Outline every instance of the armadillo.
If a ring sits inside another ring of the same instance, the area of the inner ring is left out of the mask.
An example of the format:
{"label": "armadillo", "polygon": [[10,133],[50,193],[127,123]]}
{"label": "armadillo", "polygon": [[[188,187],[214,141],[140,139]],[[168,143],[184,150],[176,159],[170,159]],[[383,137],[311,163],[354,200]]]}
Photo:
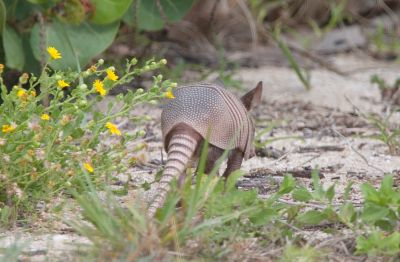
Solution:
{"label": "armadillo", "polygon": [[163,206],[167,194],[172,180],[177,177],[181,181],[184,177],[186,168],[191,159],[198,157],[199,149],[206,138],[209,144],[204,172],[208,173],[212,170],[217,159],[222,155],[225,150],[230,150],[227,163],[227,167],[223,175],[226,179],[231,173],[241,167],[242,161],[255,156],[253,143],[255,128],[248,111],[260,103],[262,91],[262,82],[259,82],[255,88],[239,99],[226,89],[218,84],[204,83],[198,83],[179,87],[174,92],[175,98],[164,105],[161,117],[161,124],[164,148],[167,153],[166,165],[154,198],[149,207],[148,213],[150,217],[154,216],[157,209]]}

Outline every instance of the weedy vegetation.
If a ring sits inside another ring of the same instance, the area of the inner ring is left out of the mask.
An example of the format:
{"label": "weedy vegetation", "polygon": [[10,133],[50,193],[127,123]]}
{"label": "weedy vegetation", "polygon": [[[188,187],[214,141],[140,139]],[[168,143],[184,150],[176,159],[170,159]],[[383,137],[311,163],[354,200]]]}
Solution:
{"label": "weedy vegetation", "polygon": [[[348,238],[355,243],[353,252],[358,255],[381,256],[396,256],[400,251],[399,239],[400,191],[393,187],[393,176],[386,176],[378,190],[366,183],[362,185],[364,204],[357,209],[348,199],[352,184],[347,185],[343,203],[335,204],[332,200],[336,197],[334,186],[325,189],[321,184],[316,170],[313,174],[313,189],[311,190],[297,184],[291,174],[285,177],[278,191],[266,199],[258,199],[256,190],[243,191],[236,188],[236,181],[244,174],[239,171],[233,174],[226,182],[215,176],[215,171],[207,176],[198,172],[195,185],[189,177],[181,190],[175,186],[169,195],[166,205],[158,212],[155,220],[147,220],[143,204],[128,207],[123,206],[116,201],[111,192],[107,191],[106,201],[100,200],[98,194],[87,176],[88,187],[83,194],[73,193],[82,210],[86,222],[76,221],[70,223],[76,231],[90,239],[93,244],[86,255],[92,259],[119,260],[158,259],[172,260],[179,259],[220,259],[257,258],[259,253],[269,249],[269,258],[277,259],[282,255],[282,261],[290,261],[301,258],[311,261],[329,256],[334,251],[325,245],[323,251],[304,242],[305,228],[316,226],[326,227],[326,232],[334,236],[341,227],[345,227],[351,231]],[[250,247],[245,243],[255,237],[258,243]],[[291,197],[293,202],[286,201],[287,197]],[[237,243],[243,245],[242,250]]]}
{"label": "weedy vegetation", "polygon": [[[126,118],[132,121],[142,120],[140,116],[132,116],[131,111],[139,104],[148,102],[153,103],[158,99],[170,95],[172,87],[177,85],[169,81],[164,81],[162,75],[154,76],[152,87],[147,91],[139,89],[118,95],[115,101],[110,101],[105,112],[97,110],[97,104],[102,101],[108,92],[117,85],[130,82],[135,77],[158,68],[166,64],[166,60],[155,61],[149,60],[139,67],[135,58],[127,61],[125,71],[119,75],[113,67],[104,68],[102,59],[82,72],[54,70],[51,66],[62,61],[62,55],[54,48],[49,48],[49,64],[45,66],[39,77],[25,73],[19,78],[19,83],[9,90],[0,78],[2,104],[0,106],[0,125],[2,129],[0,135],[0,215],[2,226],[11,226],[17,221],[27,221],[35,212],[35,205],[40,201],[48,201],[53,197],[63,193],[68,187],[81,188],[77,180],[83,173],[89,173],[93,183],[101,187],[104,181],[112,180],[112,174],[125,171],[129,163],[123,161],[128,152],[127,143],[141,137],[146,133],[142,130],[138,130],[133,133],[122,134],[115,123],[115,119]],[[49,98],[50,102],[46,105]]]}
{"label": "weedy vegetation", "polygon": [[400,102],[400,77],[391,85],[389,84],[383,79],[377,75],[373,75],[371,78],[371,83],[376,84],[381,92],[381,98],[385,105],[385,111],[382,115],[371,114],[367,114],[361,113],[362,116],[373,125],[377,129],[379,133],[373,138],[380,140],[388,146],[389,153],[393,155],[400,155],[400,126],[392,121],[393,114],[399,110]]}

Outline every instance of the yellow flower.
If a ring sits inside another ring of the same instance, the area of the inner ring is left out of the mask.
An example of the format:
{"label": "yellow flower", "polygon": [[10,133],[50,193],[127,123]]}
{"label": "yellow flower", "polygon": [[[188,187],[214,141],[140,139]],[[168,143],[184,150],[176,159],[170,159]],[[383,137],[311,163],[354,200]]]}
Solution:
{"label": "yellow flower", "polygon": [[121,136],[121,132],[120,131],[116,125],[110,122],[107,122],[105,126],[107,127],[105,128],[108,128],[110,133],[113,134],[117,134],[115,135]]}
{"label": "yellow flower", "polygon": [[95,72],[97,71],[97,67],[94,65],[92,65],[89,69],[90,71],[94,73]]}
{"label": "yellow flower", "polygon": [[68,83],[63,80],[58,80],[57,83],[59,88],[63,89],[70,86]]}
{"label": "yellow flower", "polygon": [[29,94],[34,97],[36,97],[37,93],[36,95],[36,91],[33,90],[32,92],[31,90]]}
{"label": "yellow flower", "polygon": [[2,125],[2,132],[5,133],[9,133],[15,130],[16,126],[15,128],[15,125],[11,125],[7,124],[6,125]]}
{"label": "yellow flower", "polygon": [[169,99],[174,99],[175,97],[172,92],[173,91],[169,90],[165,93],[165,96]]}
{"label": "yellow flower", "polygon": [[50,46],[50,47],[47,48],[47,51],[52,59],[56,60],[57,59],[61,59],[62,57],[58,50],[55,48]]}
{"label": "yellow flower", "polygon": [[4,68],[4,64],[0,64],[0,74],[3,72]]}
{"label": "yellow flower", "polygon": [[92,165],[88,162],[86,162],[85,164],[84,162],[84,167],[88,172],[93,173],[94,171],[94,169]]}
{"label": "yellow flower", "polygon": [[17,96],[22,99],[26,98],[27,95],[25,90],[23,89],[21,89],[17,92]]}
{"label": "yellow flower", "polygon": [[106,70],[107,76],[111,81],[117,81],[119,77],[117,76],[113,70],[109,69]]}
{"label": "yellow flower", "polygon": [[51,118],[50,117],[48,114],[42,114],[41,117],[42,120],[47,121]]}
{"label": "yellow flower", "polygon": [[105,96],[106,94],[106,90],[104,88],[103,82],[97,79],[96,79],[93,84],[93,85],[95,89],[101,96]]}

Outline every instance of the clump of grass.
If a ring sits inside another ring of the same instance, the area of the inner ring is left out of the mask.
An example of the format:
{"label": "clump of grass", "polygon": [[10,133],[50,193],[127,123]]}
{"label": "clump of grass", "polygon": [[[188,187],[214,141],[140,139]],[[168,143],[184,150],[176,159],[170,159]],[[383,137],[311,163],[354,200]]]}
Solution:
{"label": "clump of grass", "polygon": [[363,114],[364,119],[365,118],[373,125],[379,130],[379,135],[375,137],[383,142],[388,146],[390,154],[395,155],[400,155],[400,126],[396,124],[392,123],[391,118],[393,116],[393,112],[400,107],[400,78],[397,79],[393,84],[389,84],[382,78],[377,75],[373,75],[371,78],[371,83],[376,84],[380,90],[381,94],[382,101],[386,103],[385,107],[389,112],[384,116],[371,115],[367,115]]}
{"label": "clump of grass", "polygon": [[[346,188],[343,203],[338,206],[332,201],[335,197],[335,187],[324,188],[316,172],[312,174],[313,191],[297,184],[292,176],[285,176],[277,192],[264,200],[259,199],[255,190],[244,191],[237,189],[235,185],[242,172],[233,173],[226,183],[214,174],[205,177],[200,171],[193,186],[189,178],[181,190],[175,184],[163,208],[159,209],[154,220],[147,219],[145,210],[142,204],[128,207],[124,207],[116,201],[109,191],[103,200],[86,179],[89,187],[84,194],[74,193],[75,197],[82,208],[83,214],[88,223],[81,221],[76,221],[71,224],[79,233],[89,238],[94,244],[94,248],[88,253],[93,257],[112,261],[148,259],[154,260],[163,258],[167,260],[184,259],[213,259],[246,258],[246,249],[263,250],[275,249],[273,257],[286,261],[302,258],[308,261],[324,258],[330,253],[329,248],[322,250],[308,244],[301,238],[302,228],[312,226],[322,226],[326,223],[340,227],[347,227],[354,232],[353,242],[357,245],[357,254],[371,253],[367,246],[374,248],[373,254],[379,256],[390,255],[400,251],[400,244],[393,241],[397,236],[400,201],[400,191],[393,186],[393,176],[388,176],[383,179],[381,187],[377,190],[366,182],[362,187],[364,202],[362,208],[357,209],[348,201],[351,184]],[[379,244],[380,238],[373,237],[375,233],[369,233],[373,229],[382,234],[393,234],[388,244]],[[245,245],[247,239],[257,238],[257,245],[252,247]],[[285,201],[290,195],[292,202]],[[331,228],[330,232],[334,235],[335,229]]]}
{"label": "clump of grass", "polygon": [[385,28],[384,22],[379,22],[376,29],[373,34],[369,36],[370,39],[375,48],[374,52],[375,51],[378,56],[382,56],[386,58],[394,58],[399,57],[400,53],[400,43],[398,33],[395,28]]}

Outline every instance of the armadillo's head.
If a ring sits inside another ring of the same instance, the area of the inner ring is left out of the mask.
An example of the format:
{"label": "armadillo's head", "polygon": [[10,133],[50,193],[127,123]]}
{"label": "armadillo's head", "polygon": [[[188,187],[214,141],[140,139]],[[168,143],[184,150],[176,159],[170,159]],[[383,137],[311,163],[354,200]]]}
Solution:
{"label": "armadillo's head", "polygon": [[[246,109],[249,111],[260,104],[262,95],[262,81],[260,81],[255,88],[250,91],[243,96],[242,95],[241,100]],[[251,146],[249,158],[255,156],[255,151],[254,147],[253,142],[255,131],[255,127],[253,122],[252,121],[251,128],[251,138],[250,140]]]}

